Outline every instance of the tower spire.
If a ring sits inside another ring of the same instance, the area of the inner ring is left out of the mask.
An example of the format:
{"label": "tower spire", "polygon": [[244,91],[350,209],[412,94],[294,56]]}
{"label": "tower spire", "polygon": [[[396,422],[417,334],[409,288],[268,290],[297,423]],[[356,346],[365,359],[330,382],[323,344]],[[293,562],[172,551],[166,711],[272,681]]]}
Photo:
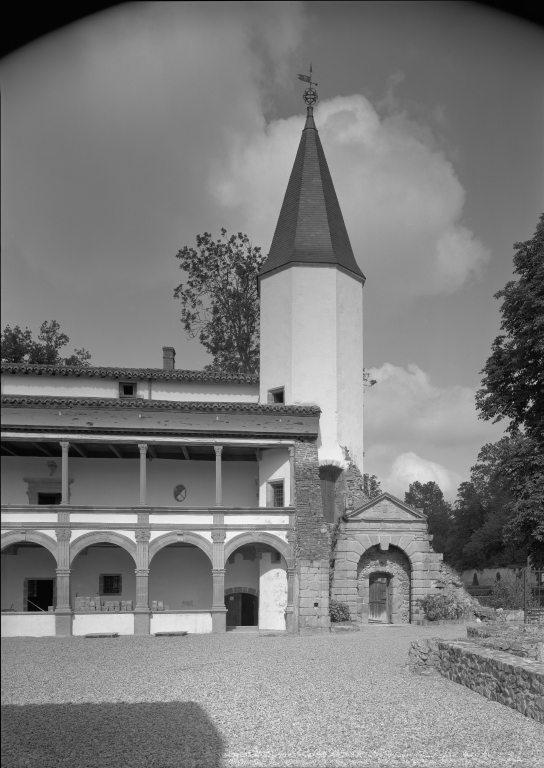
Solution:
{"label": "tower spire", "polygon": [[313,115],[313,108],[318,98],[316,83],[312,81],[312,64],[309,75],[298,74],[297,78],[309,84],[303,95],[307,108],[306,121],[278,220],[269,255],[260,272],[261,277],[271,271],[292,264],[333,264],[347,271],[354,277],[364,282],[365,278],[355,259]]}

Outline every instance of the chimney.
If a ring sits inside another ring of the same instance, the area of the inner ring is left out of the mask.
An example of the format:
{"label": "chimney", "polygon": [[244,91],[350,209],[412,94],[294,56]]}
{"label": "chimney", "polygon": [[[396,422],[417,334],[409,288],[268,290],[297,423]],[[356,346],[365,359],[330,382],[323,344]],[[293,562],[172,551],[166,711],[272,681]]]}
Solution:
{"label": "chimney", "polygon": [[175,370],[175,355],[176,353],[174,347],[163,347],[163,370]]}

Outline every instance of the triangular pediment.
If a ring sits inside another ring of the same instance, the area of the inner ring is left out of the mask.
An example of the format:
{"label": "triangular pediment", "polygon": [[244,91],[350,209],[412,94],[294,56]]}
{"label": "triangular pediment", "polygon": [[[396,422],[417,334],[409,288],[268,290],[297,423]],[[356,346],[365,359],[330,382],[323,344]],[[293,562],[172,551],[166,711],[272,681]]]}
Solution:
{"label": "triangular pediment", "polygon": [[426,517],[421,510],[412,507],[389,493],[382,493],[381,495],[364,503],[356,509],[346,514],[347,520],[374,520],[378,519],[387,520],[425,521]]}

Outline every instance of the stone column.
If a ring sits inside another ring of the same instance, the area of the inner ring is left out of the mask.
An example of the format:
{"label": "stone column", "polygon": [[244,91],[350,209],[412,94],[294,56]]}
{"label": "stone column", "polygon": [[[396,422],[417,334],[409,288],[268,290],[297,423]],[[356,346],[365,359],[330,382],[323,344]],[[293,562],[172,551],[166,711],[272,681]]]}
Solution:
{"label": "stone column", "polygon": [[137,554],[136,558],[137,566],[135,570],[136,578],[136,604],[134,614],[134,635],[150,635],[150,629],[149,586],[149,550],[150,530],[140,528],[135,531]]}
{"label": "stone column", "polygon": [[[285,611],[286,617],[286,629],[288,633],[294,633],[296,629],[294,618],[294,580],[295,576],[294,557],[294,547],[296,539],[296,534],[293,526],[287,533],[288,550],[287,559],[287,603]],[[294,525],[294,516],[290,516],[291,525]]]}
{"label": "stone column", "polygon": [[[57,603],[55,609],[55,634],[58,636],[70,636],[72,633],[72,612],[70,604],[70,545],[71,531],[69,527],[62,527],[55,530],[58,546],[58,556],[56,574],[57,596]],[[63,463],[64,461],[64,449],[63,451]]]}
{"label": "stone column", "polygon": [[216,499],[215,506],[222,506],[222,463],[221,458],[223,446],[216,446],[214,447],[216,458]]}
{"label": "stone column", "polygon": [[68,442],[61,441],[60,444],[62,452],[61,477],[62,487],[61,485],[62,495],[61,505],[69,505],[70,501],[69,494],[68,458],[70,443]]}
{"label": "stone column", "polygon": [[[226,528],[214,528],[212,531],[213,551],[212,558],[213,593],[212,614],[212,633],[226,633],[226,617],[227,609],[225,605],[225,596],[224,589],[225,577],[225,563],[224,544],[226,537]],[[224,515],[214,515],[214,523],[220,523],[224,522]]]}
{"label": "stone column", "polygon": [[293,445],[288,449],[289,451],[290,479],[290,485],[289,506],[295,506],[295,483],[294,468],[294,464],[295,450]]}
{"label": "stone column", "polygon": [[147,444],[138,444],[140,455],[140,495],[139,506],[147,506],[146,493],[146,466],[147,448]]}

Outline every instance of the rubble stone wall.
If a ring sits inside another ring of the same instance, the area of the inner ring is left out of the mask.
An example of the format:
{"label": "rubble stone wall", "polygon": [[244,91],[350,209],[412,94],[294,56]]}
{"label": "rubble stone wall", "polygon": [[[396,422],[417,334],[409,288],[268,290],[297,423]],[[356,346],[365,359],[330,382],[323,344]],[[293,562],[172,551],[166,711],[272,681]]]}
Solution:
{"label": "rubble stone wall", "polygon": [[539,722],[544,724],[544,664],[532,659],[524,658],[499,650],[481,647],[471,642],[457,641],[449,642],[434,638],[412,642],[409,653],[408,665],[412,671],[422,674],[438,673],[451,680],[463,685],[493,701],[506,705]]}

